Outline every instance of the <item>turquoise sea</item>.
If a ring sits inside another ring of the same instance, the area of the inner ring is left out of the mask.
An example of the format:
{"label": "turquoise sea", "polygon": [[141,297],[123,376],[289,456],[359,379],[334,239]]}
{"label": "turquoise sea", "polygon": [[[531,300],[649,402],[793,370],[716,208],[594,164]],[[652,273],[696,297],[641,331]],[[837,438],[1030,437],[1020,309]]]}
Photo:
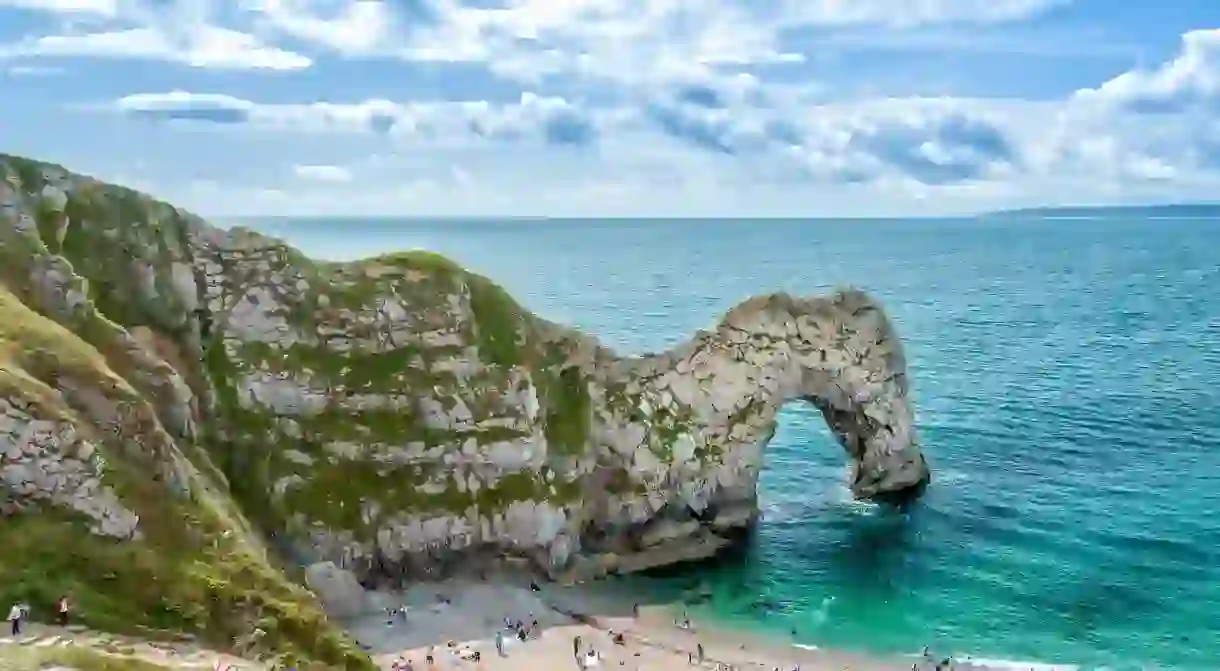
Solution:
{"label": "turquoise sea", "polygon": [[527,222],[263,221],[256,227],[285,237],[312,255],[342,259],[412,246],[439,250],[499,281],[537,312],[591,331],[625,352],[658,349],[680,341],[750,294],[774,291],[819,292],[838,284],[856,284],[881,297],[907,346],[920,430],[935,476],[925,499],[906,515],[851,501],[841,484],[844,460],[815,410],[800,404],[787,407],[769,451],[761,489],[766,518],[744,558],[633,582],[673,596],[701,594],[691,613],[781,634],[795,628],[798,643],[882,652],[911,652],[924,646],[981,657],[1079,664],[1085,668],[1211,670],[1220,668],[1220,221],[1114,219],[1097,220],[721,221],[567,221]]}

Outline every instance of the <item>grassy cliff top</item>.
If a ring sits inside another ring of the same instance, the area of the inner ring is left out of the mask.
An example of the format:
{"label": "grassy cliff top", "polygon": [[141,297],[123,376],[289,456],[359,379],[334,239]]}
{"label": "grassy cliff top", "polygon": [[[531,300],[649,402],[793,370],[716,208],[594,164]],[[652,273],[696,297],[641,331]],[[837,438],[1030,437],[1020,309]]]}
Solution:
{"label": "grassy cliff top", "polygon": [[[130,263],[148,250],[167,259],[190,259],[181,238],[191,216],[128,190],[72,175],[59,167],[0,154],[0,516],[0,603],[28,602],[36,619],[49,619],[57,598],[68,595],[78,621],[94,629],[156,638],[187,633],[213,646],[303,667],[373,669],[371,660],[327,620],[312,595],[276,569],[206,456],[207,433],[193,424],[200,418],[195,397],[195,418],[180,416],[183,405],[170,405],[171,397],[192,399],[191,386],[203,392],[185,343],[187,310],[181,304],[140,300]],[[130,334],[140,326],[147,327],[182,354],[181,372],[169,363],[171,353],[151,351]],[[99,533],[100,527],[138,517],[134,532]],[[80,668],[144,668],[105,659]],[[153,245],[143,251],[133,245],[140,235]]]}

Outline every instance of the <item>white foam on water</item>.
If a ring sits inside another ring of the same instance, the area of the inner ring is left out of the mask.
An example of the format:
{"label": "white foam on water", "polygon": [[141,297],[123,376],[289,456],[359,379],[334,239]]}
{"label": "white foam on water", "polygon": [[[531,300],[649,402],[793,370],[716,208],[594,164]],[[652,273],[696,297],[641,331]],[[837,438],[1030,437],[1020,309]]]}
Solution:
{"label": "white foam on water", "polygon": [[984,658],[978,658],[967,656],[954,656],[955,668],[968,669],[976,669],[992,671],[1080,671],[1080,667],[1076,665],[1052,664],[1039,662]]}
{"label": "white foam on water", "polygon": [[944,471],[942,472],[934,472],[933,477],[933,485],[951,485],[956,484],[970,480],[969,474],[959,471]]}
{"label": "white foam on water", "polygon": [[818,608],[813,614],[814,625],[819,627],[829,619],[829,611],[831,606],[835,600],[835,596],[828,596],[823,598]]}
{"label": "white foam on water", "polygon": [[816,651],[820,649],[819,647],[814,645],[798,644],[793,644],[792,647],[804,650],[811,651]]}

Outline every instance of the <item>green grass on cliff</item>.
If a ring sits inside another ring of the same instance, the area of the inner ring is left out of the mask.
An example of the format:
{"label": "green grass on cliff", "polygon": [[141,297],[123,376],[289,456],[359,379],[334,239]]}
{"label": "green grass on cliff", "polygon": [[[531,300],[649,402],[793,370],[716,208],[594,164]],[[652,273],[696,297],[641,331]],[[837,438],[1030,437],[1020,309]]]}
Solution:
{"label": "green grass on cliff", "polygon": [[415,270],[438,276],[464,280],[469,290],[471,307],[474,314],[476,343],[482,356],[490,363],[506,368],[523,363],[524,356],[521,350],[525,336],[527,311],[501,287],[486,277],[470,272],[443,255],[421,250],[409,250],[379,256],[357,262],[361,266],[388,266],[406,270]]}
{"label": "green grass on cliff", "polygon": [[[337,441],[359,445],[420,443],[459,446],[472,437],[480,444],[525,438],[521,430],[500,426],[463,431],[428,428],[413,408],[352,410],[331,407],[316,415],[295,418],[301,438],[280,435],[270,415],[239,406],[234,386],[241,367],[294,375],[306,370],[315,385],[324,385],[334,393],[399,393],[405,389],[457,389],[458,379],[450,372],[431,369],[436,358],[463,357],[463,347],[404,345],[383,352],[356,348],[341,353],[312,343],[277,347],[264,343],[243,343],[231,354],[217,341],[209,347],[206,358],[226,420],[241,429],[224,468],[254,476],[257,487],[239,492],[249,509],[266,510],[270,525],[294,512],[339,528],[366,533],[369,524],[362,514],[363,505],[373,500],[389,513],[405,511],[464,513],[473,506],[486,515],[500,511],[514,502],[528,500],[567,502],[581,495],[579,483],[560,480],[552,483],[535,473],[511,473],[476,491],[465,491],[452,481],[438,491],[425,488],[426,483],[451,476],[429,464],[389,465],[366,459],[335,459],[325,452],[324,444]],[[466,288],[473,320],[463,335],[489,367],[480,378],[466,381],[468,388],[501,389],[508,381],[511,368],[526,367],[538,389],[547,436],[555,454],[575,454],[585,449],[592,416],[587,380],[576,368],[561,370],[565,357],[560,344],[545,342],[537,334],[538,320],[495,283],[438,254],[418,250],[392,253],[344,264],[310,261],[297,254],[286,254],[312,281],[311,293],[327,296],[329,305],[357,312],[370,310],[379,296],[396,294],[407,306],[441,315],[449,308],[445,298]],[[291,474],[301,475],[306,482],[289,489],[282,504],[274,505],[266,495],[273,479]],[[319,328],[316,298],[307,297],[304,311],[289,308],[295,325],[308,331]],[[313,456],[314,464],[302,466],[278,458],[268,444],[279,444]],[[462,393],[476,419],[489,415],[481,394]]]}
{"label": "green grass on cliff", "polygon": [[[337,411],[298,421],[307,436],[291,439],[270,412],[241,408],[236,399],[241,379],[253,366],[295,374],[308,369],[338,394],[400,392],[436,388],[443,403],[459,381],[454,373],[431,364],[463,356],[471,344],[488,367],[466,383],[463,396],[477,421],[501,410],[496,400],[526,369],[537,389],[543,427],[554,457],[577,455],[587,448],[593,412],[586,371],[566,366],[574,340],[545,325],[496,284],[433,252],[407,251],[345,264],[312,261],[287,245],[268,239],[257,270],[241,261],[218,259],[235,267],[224,283],[227,292],[244,292],[243,283],[278,277],[303,279],[309,288],[299,305],[287,305],[289,324],[307,333],[321,331],[323,314],[372,312],[378,296],[393,291],[424,325],[439,321],[442,329],[453,326],[448,298],[465,288],[471,313],[459,346],[404,347],[376,354],[299,345],[285,350],[249,343],[227,350],[207,333],[226,316],[205,311],[199,317],[206,330],[203,354],[187,346],[186,313],[172,288],[170,261],[195,262],[186,243],[187,217],[178,210],[128,189],[72,177],[63,214],[35,196],[64,169],[0,154],[0,173],[15,174],[27,199],[23,206],[36,219],[38,235],[17,237],[22,249],[0,250],[0,276],[8,277],[18,295],[37,255],[61,254],[88,283],[80,285],[96,309],[68,327],[79,339],[53,329],[40,336],[29,330],[9,339],[27,350],[9,378],[13,386],[38,381],[44,407],[73,412],[53,397],[56,375],[81,375],[91,384],[130,385],[141,404],[158,403],[157,396],[115,342],[120,330],[146,326],[184,356],[166,358],[202,393],[205,374],[215,388],[216,412],[201,418],[202,445],[221,467],[244,514],[271,530],[281,529],[289,512],[305,512],[314,520],[361,532],[360,503],[380,497],[387,513],[478,509],[491,514],[519,500],[573,501],[582,495],[580,483],[523,472],[502,477],[496,485],[465,493],[453,482],[440,493],[425,493],[414,485],[447,474],[437,463],[393,468],[366,462],[335,464],[321,455],[324,443],[340,440],[361,444],[421,441],[428,445],[459,445],[473,436],[481,444],[520,437],[520,429],[500,426],[461,432],[430,430],[413,414]],[[212,552],[207,543],[229,524],[220,521],[200,539],[160,526],[159,520],[199,517],[198,528],[206,527],[217,507],[191,502],[166,506],[164,493],[132,476],[123,495],[147,508],[148,539],[122,551],[100,546],[75,526],[43,525],[37,516],[24,520],[17,559],[57,567],[59,579],[19,576],[40,598],[78,582],[83,585],[104,572],[119,576],[77,599],[108,627],[130,622],[143,626],[192,631],[223,641],[229,635],[224,618],[183,604],[214,600],[268,619],[281,648],[314,659],[328,659],[326,636],[307,599],[240,546]],[[271,484],[287,472],[282,455],[288,446],[318,457],[308,474],[315,482],[291,496],[286,509],[270,505]],[[37,551],[85,537],[74,551],[43,557]],[[207,473],[207,463],[180,440],[178,445]],[[137,475],[143,466],[115,461],[116,467]],[[129,605],[114,599],[123,589],[134,591]],[[70,374],[59,361],[77,361]]]}
{"label": "green grass on cliff", "polygon": [[15,646],[0,646],[0,669],[7,671],[39,671],[54,666],[65,667],[78,671],[170,671],[171,667],[164,666],[132,657],[104,653],[86,648],[27,648]]}
{"label": "green grass on cliff", "polygon": [[[233,648],[256,627],[264,630],[263,644],[289,662],[304,664],[315,662],[332,669],[369,669],[371,662],[331,627],[306,591],[289,583],[247,545],[208,498],[213,494],[203,485],[191,499],[171,497],[165,485],[148,476],[148,467],[108,448],[106,482],[116,490],[126,506],[139,514],[144,540],[124,542],[97,536],[65,509],[45,508],[5,519],[0,528],[0,604],[21,600],[33,605],[35,618],[46,617],[59,595],[70,594],[77,605],[80,622],[98,630],[141,635],[161,631],[193,633],[219,648]],[[54,322],[33,312],[0,284],[0,395],[31,403],[39,417],[73,423],[86,432],[91,428],[50,384],[67,379],[97,389],[123,390],[125,382],[106,367],[105,359],[96,350]]]}

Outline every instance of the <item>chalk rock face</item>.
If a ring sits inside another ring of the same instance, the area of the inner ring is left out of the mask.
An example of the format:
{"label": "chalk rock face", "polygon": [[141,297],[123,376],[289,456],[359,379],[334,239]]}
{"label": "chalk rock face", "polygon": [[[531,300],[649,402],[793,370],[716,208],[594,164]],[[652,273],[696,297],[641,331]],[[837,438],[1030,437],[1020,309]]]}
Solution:
{"label": "chalk rock face", "polygon": [[329,561],[308,566],[305,571],[305,583],[319,598],[325,606],[328,613],[338,617],[356,617],[367,611],[366,592],[351,572],[339,568]]}
{"label": "chalk rock face", "polygon": [[188,233],[194,217],[137,193],[74,174],[56,166],[0,154],[0,556],[0,602],[28,600],[35,612],[51,612],[55,595],[69,586],[86,625],[177,630],[249,657],[267,660],[269,667],[376,669],[371,659],[326,620],[315,598],[276,570],[267,558],[267,539],[258,534],[230,493],[246,481],[227,483],[215,460],[226,455],[222,422],[211,412],[214,384],[203,358],[202,328],[208,321]]}
{"label": "chalk rock face", "polygon": [[[756,517],[756,485],[779,408],[789,402],[811,402],[822,412],[848,457],[851,489],[860,498],[900,502],[918,495],[930,477],[914,431],[903,348],[879,305],[857,290],[806,299],[780,294],[747,299],[712,328],[666,353],[622,358],[592,337],[533,316],[490,281],[431,253],[407,252],[342,264],[313,261],[281,241],[243,229],[221,230],[183,211],[122,190],[66,175],[9,207],[8,226],[29,250],[22,277],[38,310],[71,327],[75,313],[97,310],[109,317],[105,343],[121,359],[161,426],[158,464],[168,482],[187,482],[191,464],[166,456],[176,444],[199,443],[241,508],[275,534],[281,549],[303,565],[329,561],[363,575],[398,576],[473,550],[529,556],[556,576],[630,570],[712,554]],[[86,205],[124,203],[132,212],[123,229],[91,230]]]}

